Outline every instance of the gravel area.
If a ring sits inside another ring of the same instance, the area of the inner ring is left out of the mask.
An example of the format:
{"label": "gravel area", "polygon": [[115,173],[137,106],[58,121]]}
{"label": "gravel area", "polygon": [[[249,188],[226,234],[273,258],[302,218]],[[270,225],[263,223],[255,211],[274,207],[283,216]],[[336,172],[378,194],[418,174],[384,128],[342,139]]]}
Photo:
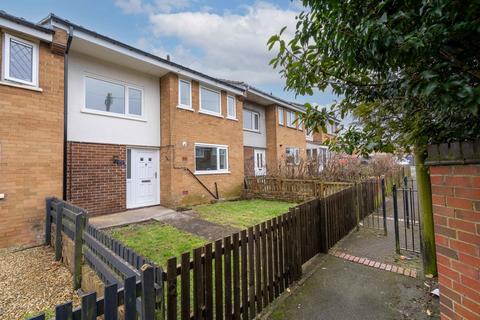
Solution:
{"label": "gravel area", "polygon": [[6,251],[0,252],[0,319],[24,319],[28,316],[32,316],[44,311],[49,315],[53,315],[54,308],[57,304],[65,302],[69,300],[73,300],[75,305],[79,305],[79,299],[77,294],[72,288],[72,276],[65,266],[60,263],[54,261],[54,251],[49,247],[42,246],[18,251]]}

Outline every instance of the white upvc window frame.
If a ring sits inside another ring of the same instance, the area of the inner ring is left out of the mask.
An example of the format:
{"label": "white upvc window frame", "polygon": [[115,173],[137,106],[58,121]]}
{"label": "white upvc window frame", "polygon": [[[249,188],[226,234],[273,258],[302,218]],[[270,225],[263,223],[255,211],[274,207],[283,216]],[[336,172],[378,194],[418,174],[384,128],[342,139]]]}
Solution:
{"label": "white upvc window frame", "polygon": [[293,163],[286,163],[289,165],[299,165],[300,163],[300,148],[296,147],[286,147],[285,151],[287,158],[290,153],[287,151],[292,150],[293,150]]}
{"label": "white upvc window frame", "polygon": [[[4,33],[3,39],[2,52],[2,58],[3,62],[2,69],[2,80],[38,88],[39,82],[39,43],[30,41],[7,33]],[[10,76],[10,41],[12,40],[28,46],[32,46],[32,80],[31,82],[20,79],[15,78]]]}
{"label": "white upvc window frame", "polygon": [[306,140],[309,141],[313,141],[314,136],[313,129],[310,129],[306,128],[305,132]]}
{"label": "white upvc window frame", "polygon": [[[178,102],[177,107],[180,108],[189,110],[193,110],[192,99],[192,84],[191,80],[183,79],[184,78],[179,78],[178,83]],[[183,83],[181,82],[186,83],[189,85],[189,105],[182,104],[181,101],[181,85],[179,84]]]}
{"label": "white upvc window frame", "polygon": [[[199,112],[205,114],[219,117],[223,117],[222,114],[222,98],[221,91],[210,88],[200,84],[199,89]],[[219,100],[219,111],[218,113],[213,111],[202,108],[202,89],[218,94]]]}
{"label": "white upvc window frame", "polygon": [[[286,125],[287,127],[296,129],[297,128],[295,122],[297,118],[295,111],[287,110],[286,121]],[[291,118],[291,121],[288,120]]]}
{"label": "white upvc window frame", "polygon": [[[145,102],[144,89],[141,87],[117,80],[90,73],[85,73],[83,79],[83,99],[84,97],[83,105],[81,111],[87,113],[102,115],[120,118],[129,119],[135,120],[146,121],[145,112]],[[124,90],[124,101],[125,99],[124,113],[118,113],[99,110],[88,108],[86,104],[87,97],[86,86],[86,79],[89,78],[100,81],[108,82],[117,85],[123,86]],[[129,93],[129,89],[133,89],[141,91],[141,115],[131,114],[130,111]]]}
{"label": "white upvc window frame", "polygon": [[[244,109],[244,115],[243,115],[245,118],[245,112],[250,112],[252,117],[251,122],[252,120],[252,128],[245,128],[243,125],[243,130],[252,132],[259,133],[260,131],[260,113],[256,111],[249,109]],[[258,119],[257,124],[258,122],[258,127],[256,130],[254,127],[255,122],[254,119],[255,115],[256,115]]]}
{"label": "white upvc window frame", "polygon": [[[233,95],[227,94],[227,119],[236,120],[237,120],[237,118],[236,97]],[[229,105],[229,99],[233,99],[233,114],[234,115],[230,114]]]}
{"label": "white upvc window frame", "polygon": [[285,124],[285,112],[284,108],[280,107],[278,107],[277,110],[279,122],[278,121],[279,125],[284,126]]}
{"label": "white upvc window frame", "polygon": [[[228,174],[230,173],[229,160],[229,149],[228,145],[211,144],[205,143],[195,143],[194,148],[194,156],[195,162],[194,160],[195,168],[195,175],[199,175],[220,174]],[[217,170],[197,170],[196,163],[196,147],[215,148],[217,149]],[[222,149],[226,150],[226,168],[224,169],[219,169],[220,167],[220,149]]]}

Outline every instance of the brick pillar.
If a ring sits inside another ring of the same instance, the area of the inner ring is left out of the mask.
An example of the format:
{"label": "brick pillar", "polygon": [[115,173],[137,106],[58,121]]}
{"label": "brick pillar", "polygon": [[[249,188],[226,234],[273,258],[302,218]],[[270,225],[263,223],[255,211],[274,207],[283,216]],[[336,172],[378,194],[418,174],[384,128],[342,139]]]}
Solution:
{"label": "brick pillar", "polygon": [[435,234],[440,294],[440,306],[442,319],[480,319],[480,156],[467,152],[473,150],[472,145],[480,146],[478,142],[474,144],[470,143],[434,146],[429,148],[429,158],[427,162],[430,166],[432,190],[433,211],[435,224]]}
{"label": "brick pillar", "polygon": [[278,110],[276,105],[271,105],[266,107],[266,125],[267,147],[266,155],[267,165],[267,173],[275,173],[278,167],[278,148],[277,139],[278,117]]}

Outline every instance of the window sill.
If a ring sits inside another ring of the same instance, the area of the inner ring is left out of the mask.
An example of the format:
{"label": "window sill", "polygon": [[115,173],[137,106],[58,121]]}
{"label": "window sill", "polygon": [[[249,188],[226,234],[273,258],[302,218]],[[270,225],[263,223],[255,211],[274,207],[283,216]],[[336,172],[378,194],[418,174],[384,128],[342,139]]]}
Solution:
{"label": "window sill", "polygon": [[131,116],[118,114],[110,113],[99,111],[92,110],[84,108],[83,108],[80,110],[82,114],[83,113],[97,115],[115,118],[123,119],[128,120],[132,120],[142,122],[147,122],[147,120],[143,118],[139,118]]}
{"label": "window sill", "polygon": [[21,84],[5,81],[0,81],[0,85],[3,85],[17,88],[29,90],[39,92],[43,92],[43,89],[38,87],[27,85]]}
{"label": "window sill", "polygon": [[224,118],[224,116],[219,113],[216,113],[203,110],[200,109],[198,112],[202,114],[203,114],[216,117],[220,118]]}
{"label": "window sill", "polygon": [[177,105],[177,108],[180,109],[188,111],[195,112],[195,110],[191,107],[181,105]]}
{"label": "window sill", "polygon": [[249,132],[256,133],[260,134],[261,133],[260,130],[256,130],[243,128],[243,130]]}
{"label": "window sill", "polygon": [[227,115],[226,119],[234,121],[238,121],[238,118],[228,117]]}
{"label": "window sill", "polygon": [[194,174],[197,175],[215,175],[224,174],[228,174],[232,173],[229,171],[225,171],[214,170],[210,171],[195,171]]}

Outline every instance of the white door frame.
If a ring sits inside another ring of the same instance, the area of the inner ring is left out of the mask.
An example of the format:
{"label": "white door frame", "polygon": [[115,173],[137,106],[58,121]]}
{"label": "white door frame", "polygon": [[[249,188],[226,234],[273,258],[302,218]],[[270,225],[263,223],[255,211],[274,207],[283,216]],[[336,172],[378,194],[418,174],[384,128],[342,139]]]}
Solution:
{"label": "white door frame", "polygon": [[[255,148],[254,151],[254,170],[255,176],[259,176],[266,175],[267,171],[266,166],[266,150],[264,149]],[[258,158],[257,154],[260,155],[261,155],[261,160],[263,165],[261,169],[259,168],[258,163]]]}
{"label": "white door frame", "polygon": [[[132,163],[128,163],[128,156],[127,156],[126,167],[127,171],[129,165],[130,167],[131,176],[129,180],[126,173],[126,205],[127,209],[143,207],[149,206],[156,205],[160,204],[160,162],[159,150],[155,148],[129,147],[127,147],[127,154],[129,149],[131,153],[131,159],[130,157]],[[139,204],[137,202],[135,192],[136,189],[134,184],[139,182],[135,180],[137,175],[138,175],[136,163],[137,159],[136,155],[143,151],[149,151],[154,153],[154,157],[156,164],[154,167],[156,174],[155,198],[151,202]]]}

